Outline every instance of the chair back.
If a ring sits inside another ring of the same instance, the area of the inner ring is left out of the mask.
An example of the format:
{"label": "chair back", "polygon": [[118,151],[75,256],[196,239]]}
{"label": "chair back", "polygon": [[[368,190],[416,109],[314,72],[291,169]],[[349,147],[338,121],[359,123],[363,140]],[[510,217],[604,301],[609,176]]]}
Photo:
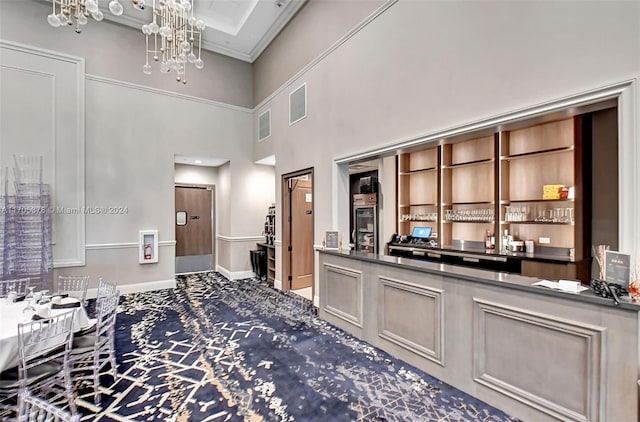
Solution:
{"label": "chair back", "polygon": [[37,397],[32,396],[30,392],[27,391],[20,395],[19,402],[18,422],[80,422],[80,415],[72,415],[60,408]]}
{"label": "chair back", "polygon": [[68,356],[73,342],[72,327],[75,309],[49,318],[28,322],[18,324],[19,360],[18,372],[21,383],[26,382],[27,375],[29,370],[41,364],[53,361],[63,362],[66,365],[68,361]]}
{"label": "chair back", "polygon": [[117,284],[106,281],[101,278],[99,280],[98,292],[97,293],[97,298],[112,296],[117,290]]}
{"label": "chair back", "polygon": [[111,338],[114,334],[116,317],[117,315],[117,307],[119,302],[120,290],[116,290],[109,295],[98,297],[96,313],[97,318],[96,329],[96,342],[100,342],[101,338]]}
{"label": "chair back", "polygon": [[62,294],[66,293],[70,297],[75,298],[83,302],[85,301],[86,297],[87,290],[89,282],[89,276],[58,276],[57,294]]}
{"label": "chair back", "polygon": [[29,286],[30,280],[29,278],[20,278],[18,279],[0,280],[0,297],[6,297],[10,291],[14,291],[18,295],[25,295],[27,291]]}

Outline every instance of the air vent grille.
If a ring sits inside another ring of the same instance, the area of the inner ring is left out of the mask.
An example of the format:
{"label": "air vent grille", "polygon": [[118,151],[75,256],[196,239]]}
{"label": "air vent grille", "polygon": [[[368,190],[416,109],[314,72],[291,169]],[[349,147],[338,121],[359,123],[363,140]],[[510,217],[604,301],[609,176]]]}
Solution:
{"label": "air vent grille", "polygon": [[299,121],[303,119],[307,116],[306,86],[306,83],[305,83],[291,93],[289,97],[290,114],[289,115],[289,124],[292,125]]}
{"label": "air vent grille", "polygon": [[269,109],[262,113],[259,117],[259,140],[263,140],[267,138],[271,135],[271,110]]}

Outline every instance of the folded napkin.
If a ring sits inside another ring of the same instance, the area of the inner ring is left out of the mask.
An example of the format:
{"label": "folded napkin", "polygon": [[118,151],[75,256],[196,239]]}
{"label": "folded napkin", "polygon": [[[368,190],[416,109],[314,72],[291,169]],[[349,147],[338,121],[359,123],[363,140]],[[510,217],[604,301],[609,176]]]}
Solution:
{"label": "folded napkin", "polygon": [[32,320],[35,321],[46,319],[48,319],[43,317],[42,317],[37,314],[35,314],[32,316]]}
{"label": "folded napkin", "polygon": [[52,310],[57,309],[66,309],[80,307],[81,303],[79,301],[77,302],[65,303],[57,304],[53,303],[51,304],[51,308]]}

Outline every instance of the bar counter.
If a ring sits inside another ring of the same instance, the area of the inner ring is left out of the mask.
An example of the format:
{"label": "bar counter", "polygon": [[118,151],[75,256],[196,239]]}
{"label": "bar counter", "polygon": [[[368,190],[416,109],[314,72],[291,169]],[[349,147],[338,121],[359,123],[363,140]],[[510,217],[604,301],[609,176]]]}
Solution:
{"label": "bar counter", "polygon": [[391,256],[322,250],[320,254],[319,311],[321,318],[452,385],[525,421],[638,421],[639,340],[639,305],[623,297],[618,306],[610,299],[597,296],[590,291],[574,294],[531,285],[539,279],[511,274]]}

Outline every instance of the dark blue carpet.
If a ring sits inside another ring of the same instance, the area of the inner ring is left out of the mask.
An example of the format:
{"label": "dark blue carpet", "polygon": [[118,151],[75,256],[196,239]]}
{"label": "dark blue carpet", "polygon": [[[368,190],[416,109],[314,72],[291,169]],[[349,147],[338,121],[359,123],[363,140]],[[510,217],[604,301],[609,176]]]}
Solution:
{"label": "dark blue carpet", "polygon": [[151,421],[516,421],[504,413],[461,392],[417,369],[355,338],[318,318],[315,309],[309,301],[292,294],[284,294],[257,280],[228,281],[217,273],[179,277],[177,289],[125,295],[122,300],[116,325],[116,343],[120,375],[118,381],[105,392],[99,414],[83,408],[84,420],[117,421],[128,420]]}

